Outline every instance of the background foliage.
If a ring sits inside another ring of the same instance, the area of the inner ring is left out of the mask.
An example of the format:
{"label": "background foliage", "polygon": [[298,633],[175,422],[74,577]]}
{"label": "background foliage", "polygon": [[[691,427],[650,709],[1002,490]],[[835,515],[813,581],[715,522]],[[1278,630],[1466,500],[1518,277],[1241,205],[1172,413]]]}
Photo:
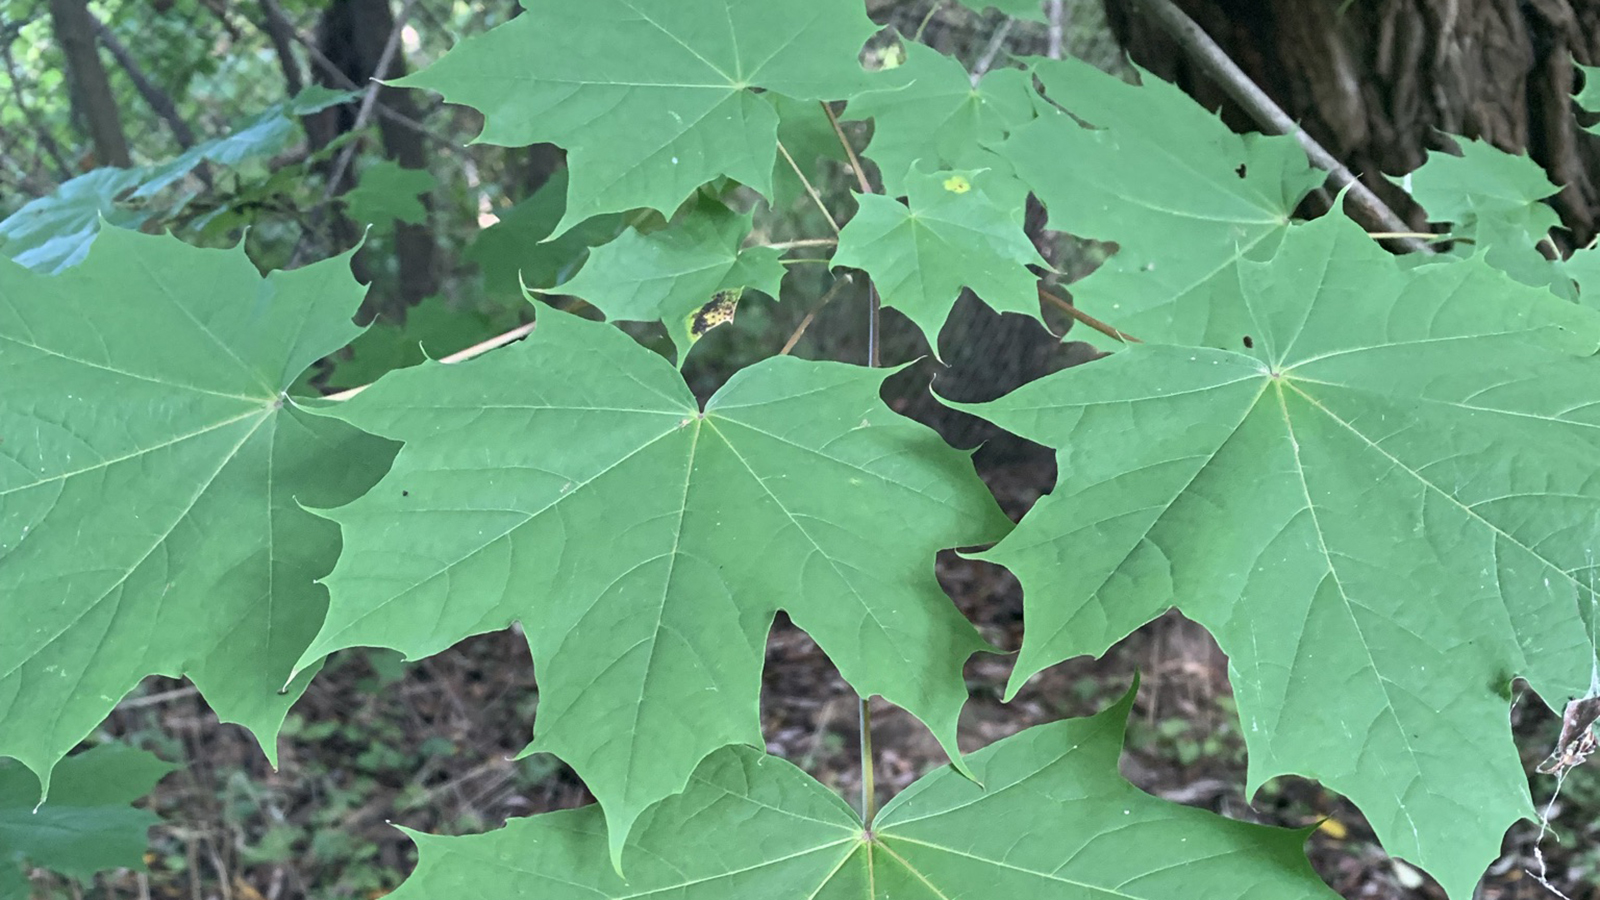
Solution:
{"label": "background foliage", "polygon": [[[421,866],[402,892],[512,894],[536,877],[594,896],[792,889],[819,896],[1011,889],[1030,896],[1328,895],[1298,850],[1308,833],[1245,826],[1141,794],[1113,770],[1123,740],[1165,774],[1134,780],[1227,813],[1316,828],[1313,859],[1340,890],[1469,894],[1532,881],[1578,893],[1595,866],[1581,834],[1544,859],[1566,806],[1533,807],[1526,764],[1554,744],[1552,709],[1596,691],[1591,371],[1600,328],[1587,294],[1595,250],[1560,251],[1551,177],[1527,158],[1469,140],[1397,181],[1451,240],[1437,256],[1394,258],[1339,212],[1293,138],[1233,134],[1176,88],[1120,62],[1092,4],[730,3],[531,5],[529,11],[416,3],[97,3],[5,1],[0,245],[7,471],[0,489],[0,592],[15,628],[0,644],[1,859],[0,894],[74,892],[98,871],[105,891],[167,889],[273,896],[379,894],[402,878],[411,846],[380,821],[415,823]],[[900,792],[868,826],[833,791],[857,782],[837,719],[852,693],[880,696],[881,777]],[[125,806],[167,770],[115,736],[193,765],[149,802],[168,814],[145,861],[132,852],[153,817]],[[1215,686],[1162,711],[1163,643],[1188,634],[1182,660]],[[1016,531],[955,449],[995,436],[980,419],[1058,452],[1056,484],[1035,445],[991,441],[978,461]],[[211,714],[247,726],[266,758],[307,776],[267,774],[248,739],[202,763]],[[530,338],[464,367],[425,363],[491,337],[528,335],[533,293],[548,301]],[[820,360],[865,360],[867,284],[883,304],[882,371]],[[541,677],[536,689],[518,650],[461,640],[509,628],[524,639]],[[768,688],[794,670],[810,711],[787,719]],[[532,817],[471,840],[443,837],[586,799],[600,807]],[[1153,671],[1156,700],[1122,693],[1135,656]],[[1578,822],[1593,786],[1575,769],[1565,795]],[[84,74],[83,41],[112,66],[102,83]],[[1213,766],[1222,789],[1191,793],[1196,763]],[[499,799],[467,799],[463,785],[488,775]],[[1000,542],[968,560],[936,552]]]}

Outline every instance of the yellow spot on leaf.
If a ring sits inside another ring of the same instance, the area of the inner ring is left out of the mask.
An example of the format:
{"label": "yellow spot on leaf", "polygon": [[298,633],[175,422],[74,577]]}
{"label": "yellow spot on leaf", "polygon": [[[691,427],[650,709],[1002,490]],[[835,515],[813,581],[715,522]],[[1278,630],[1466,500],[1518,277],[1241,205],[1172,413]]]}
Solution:
{"label": "yellow spot on leaf", "polygon": [[711,329],[733,320],[739,299],[742,294],[742,288],[715,292],[707,303],[688,316],[687,321],[691,341],[696,341]]}
{"label": "yellow spot on leaf", "polygon": [[944,180],[943,185],[946,190],[958,194],[963,194],[971,190],[971,184],[969,180],[963,176],[959,175],[953,175]]}
{"label": "yellow spot on leaf", "polygon": [[1330,837],[1336,840],[1344,840],[1348,835],[1348,828],[1344,824],[1333,818],[1328,818],[1321,821],[1317,826],[1318,830],[1326,834]]}

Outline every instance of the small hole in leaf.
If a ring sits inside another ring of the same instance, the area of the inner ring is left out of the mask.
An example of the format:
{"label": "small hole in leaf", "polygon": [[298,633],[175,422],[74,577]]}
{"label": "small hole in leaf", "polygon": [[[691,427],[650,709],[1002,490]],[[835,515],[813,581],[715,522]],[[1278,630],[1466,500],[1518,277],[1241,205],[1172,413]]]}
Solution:
{"label": "small hole in leaf", "polygon": [[1253,349],[1254,344],[1253,339],[1247,335],[1243,337],[1243,344],[1245,348],[1249,349]]}
{"label": "small hole in leaf", "polygon": [[1234,170],[1237,176],[1242,179],[1246,177],[1247,171],[1246,164],[1242,163]]}
{"label": "small hole in leaf", "polygon": [[409,495],[409,491],[407,490],[402,490],[402,496],[404,497],[408,497]]}

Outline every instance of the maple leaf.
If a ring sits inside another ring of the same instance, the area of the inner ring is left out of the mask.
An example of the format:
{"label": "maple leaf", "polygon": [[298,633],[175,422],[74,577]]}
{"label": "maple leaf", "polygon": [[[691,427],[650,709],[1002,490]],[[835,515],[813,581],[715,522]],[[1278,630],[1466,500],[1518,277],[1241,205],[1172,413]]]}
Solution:
{"label": "maple leaf", "polygon": [[297,505],[343,503],[365,491],[389,459],[389,444],[286,404],[283,392],[310,363],[345,344],[359,330],[349,321],[364,291],[350,276],[347,256],[262,278],[242,250],[197,250],[173,239],[105,228],[82,263],[52,278],[0,261],[0,371],[5,371],[0,436],[0,628],[0,752],[25,762],[48,788],[50,769],[147,674],[189,675],[221,718],[250,727],[271,759],[276,731],[310,674],[279,690],[321,621],[327,594],[313,580],[331,568],[338,549],[337,529]]}
{"label": "maple leaf", "polygon": [[875,28],[858,0],[587,0],[583,2],[524,0],[525,13],[481,36],[467,39],[427,69],[395,83],[437,91],[449,101],[473,106],[486,116],[479,141],[514,147],[547,140],[567,149],[571,175],[566,212],[555,233],[592,216],[646,206],[669,215],[702,184],[726,175],[771,198],[779,115],[770,102],[753,88],[776,92],[796,100],[848,100],[863,88],[865,74],[854,60]]}
{"label": "maple leaf", "polygon": [[739,248],[750,232],[752,216],[735,213],[719,201],[705,198],[681,213],[666,228],[648,233],[631,228],[613,241],[592,250],[588,262],[573,279],[549,291],[584,298],[613,321],[662,321],[677,350],[678,365],[682,367],[689,350],[705,331],[695,327],[696,313],[731,292],[735,302],[746,286],[776,298],[785,271],[779,250],[767,247]]}
{"label": "maple leaf", "polygon": [[1548,288],[1567,299],[1574,299],[1572,280],[1563,273],[1561,263],[1546,258],[1535,246],[1561,223],[1554,209],[1543,201],[1558,191],[1541,168],[1527,156],[1507,153],[1483,141],[1455,137],[1461,155],[1429,151],[1424,165],[1396,180],[1428,213],[1428,221],[1453,224],[1452,235],[1465,239],[1456,245],[1457,254],[1483,254],[1487,262],[1527,285]]}
{"label": "maple leaf", "polygon": [[610,326],[543,308],[531,339],[463,365],[430,364],[394,372],[332,413],[362,429],[406,442],[388,476],[362,499],[328,514],[342,525],[346,548],[330,577],[331,611],[305,662],[349,646],[386,646],[418,659],[468,636],[522,622],[540,680],[535,750],[550,751],[573,766],[604,807],[616,851],[642,809],[681,789],[699,761],[721,745],[761,742],[757,706],[765,637],[778,608],[813,636],[858,693],[882,695],[922,718],[953,757],[956,719],[966,695],[960,667],[968,655],[987,646],[939,588],[932,568],[937,549],[994,541],[1010,527],[966,458],[925,428],[889,411],[877,394],[888,371],[778,357],[740,371],[701,411],[673,365]]}
{"label": "maple leaf", "polygon": [[859,268],[869,273],[881,294],[884,306],[900,310],[918,326],[931,348],[937,350],[939,333],[963,287],[968,287],[993,309],[1040,317],[1036,277],[1026,265],[1048,266],[1024,232],[1022,204],[1005,198],[1017,187],[1013,180],[996,174],[973,171],[918,172],[907,177],[908,205],[878,194],[859,196],[860,209],[842,231],[832,265]]}
{"label": "maple leaf", "polygon": [[378,233],[391,232],[396,221],[417,225],[426,224],[428,212],[421,198],[438,186],[437,178],[425,170],[404,167],[391,160],[383,160],[367,167],[362,171],[358,185],[343,195],[350,216],[357,221],[368,224]]}
{"label": "maple leaf", "polygon": [[564,216],[568,181],[567,169],[563,168],[552,174],[549,180],[530,196],[499,214],[497,221],[480,231],[463,252],[463,259],[476,264],[481,269],[486,293],[523,301],[523,288],[534,289],[549,288],[571,276],[587,257],[589,248],[613,240],[623,232],[625,215],[616,213],[590,218],[554,237],[551,232]]}
{"label": "maple leaf", "polygon": [[[1118,244],[1120,250],[1089,275],[1071,286],[1075,304],[1117,328],[1148,341],[1187,340],[1204,327],[1204,309],[1184,299],[1239,259],[1268,257],[1289,226],[1291,211],[1326,175],[1312,168],[1292,136],[1237,135],[1177,88],[1141,69],[1142,85],[1130,85],[1077,59],[1037,60],[1034,71],[1051,99],[1072,114],[1054,110],[1014,129],[1010,137],[994,148],[1048,208],[1051,228]],[[1101,344],[1110,340],[1089,332],[1081,339]]]}
{"label": "maple leaf", "polygon": [[604,824],[593,807],[518,819],[489,834],[460,837],[408,833],[420,848],[417,872],[393,894],[396,900],[442,896],[576,898],[741,898],[804,897],[819,900],[1011,896],[1033,900],[1063,900],[1101,896],[1140,900],[1229,900],[1254,896],[1332,900],[1337,896],[1314,875],[1300,849],[1307,833],[1241,823],[1151,797],[1128,784],[1116,772],[1131,694],[1100,715],[1036,726],[967,756],[981,786],[946,766],[918,780],[882,810],[869,830],[838,796],[790,763],[743,746],[712,753],[696,771],[688,789],[646,812],[624,852],[626,882],[606,866]]}
{"label": "maple leaf", "polygon": [[1599,520],[1600,392],[1595,375],[1600,315],[1510,279],[1476,259],[1406,269],[1341,216],[1293,228],[1270,263],[1243,263],[1202,298],[1206,348],[1142,344],[1029,384],[990,404],[953,404],[1059,451],[1059,483],[1003,542],[981,557],[1009,567],[1023,582],[1028,627],[1009,690],[1056,661],[1105,648],[1172,606],[1209,628],[1226,653],[1249,755],[1250,791],[1281,772],[1311,776],[1349,796],[1365,813],[1388,851],[1430,870],[1454,897],[1465,898],[1499,849],[1507,825],[1532,812],[1527,783],[1507,722],[1510,683],[1520,675],[1554,707],[1588,691],[1597,661],[1588,623],[1600,612],[1593,581]]}
{"label": "maple leaf", "polygon": [[[152,812],[128,806],[134,800],[150,791],[157,781],[175,768],[149,753],[111,742],[64,759],[56,769],[50,802],[39,806],[40,782],[22,765],[0,760],[0,896],[27,898],[30,894],[18,866],[47,868],[80,881],[89,881],[97,872],[118,867],[143,871],[148,828],[162,820]],[[17,884],[16,893],[5,893],[9,879]]]}
{"label": "maple leaf", "polygon": [[[1583,76],[1584,85],[1574,96],[1574,101],[1577,106],[1590,113],[1600,112],[1600,67],[1591,67],[1576,63],[1575,67]],[[1600,122],[1586,126],[1580,126],[1592,134],[1600,134]]]}
{"label": "maple leaf", "polygon": [[846,118],[874,120],[872,137],[863,154],[878,164],[885,193],[891,197],[905,194],[905,179],[919,160],[925,169],[1009,169],[1007,162],[986,147],[1003,139],[1013,128],[1034,118],[1038,98],[1031,88],[1031,73],[1010,67],[988,71],[975,86],[960,62],[925,45],[907,42],[905,64],[876,73],[871,83],[878,87],[848,104]]}

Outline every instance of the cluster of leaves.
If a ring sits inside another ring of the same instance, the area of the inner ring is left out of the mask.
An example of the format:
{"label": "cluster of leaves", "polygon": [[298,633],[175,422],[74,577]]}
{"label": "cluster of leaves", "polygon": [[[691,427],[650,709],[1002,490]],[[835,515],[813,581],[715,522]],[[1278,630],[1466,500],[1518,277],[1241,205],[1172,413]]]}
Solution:
{"label": "cluster of leaves", "polygon": [[[83,260],[102,223],[134,229],[156,221],[203,239],[233,229],[244,220],[238,210],[273,191],[273,184],[304,177],[316,159],[309,158],[299,165],[260,173],[262,184],[234,191],[230,203],[206,208],[196,204],[197,193],[168,190],[202,166],[219,166],[238,173],[252,169],[286,148],[299,132],[298,118],[353,99],[354,94],[312,86],[288,101],[271,105],[238,124],[229,134],[200,143],[161,164],[128,168],[102,167],[68,180],[50,194],[31,201],[0,222],[0,253],[23,265],[45,272],[58,272]],[[324,156],[338,145],[330,145]]]}
{"label": "cluster of leaves", "polygon": [[[1141,796],[1115,773],[1127,700],[1098,717],[1037,727],[964,758],[954,743],[965,659],[988,648],[936,585],[937,550],[976,545],[1022,580],[1028,629],[1009,690],[1063,658],[1095,653],[1174,606],[1209,629],[1227,654],[1254,787],[1283,772],[1313,776],[1358,804],[1385,845],[1464,899],[1531,800],[1506,721],[1511,681],[1522,677],[1552,706],[1596,690],[1600,314],[1582,303],[1588,265],[1534,260],[1547,221],[1523,163],[1476,147],[1416,172],[1417,194],[1477,239],[1473,253],[1399,262],[1338,212],[1301,224],[1290,214],[1321,180],[1291,138],[1235,135],[1167,83],[1128,84],[1074,61],[1040,60],[972,82],[958,64],[913,44],[899,67],[868,73],[856,56],[875,28],[855,0],[597,0],[540,4],[405,81],[484,112],[483,141],[563,145],[572,168],[553,236],[596,251],[561,288],[616,319],[661,321],[682,359],[748,287],[772,293],[782,273],[776,248],[747,246],[753,219],[703,187],[734,182],[772,200],[798,147],[833,132],[830,101],[875,124],[865,153],[883,185],[838,232],[834,264],[859,269],[933,342],[964,286],[995,309],[1037,316],[1037,255],[1022,230],[1024,198],[1038,196],[1056,227],[1120,250],[1073,290],[1077,303],[1140,341],[965,410],[1060,451],[1060,483],[1013,529],[962,455],[877,396],[888,370],[778,356],[742,370],[701,407],[672,363],[612,327],[541,306],[532,338],[464,364],[407,366],[341,404],[290,395],[308,365],[349,345],[361,292],[342,257],[261,278],[243,255],[107,228],[81,263],[51,276],[0,263],[0,346],[8,379],[0,414],[0,593],[11,628],[0,634],[0,751],[32,769],[52,799],[54,766],[145,674],[188,675],[223,718],[250,727],[270,757],[283,717],[328,653],[351,646],[391,647],[414,659],[520,621],[541,679],[535,749],[569,762],[599,799],[597,808],[534,817],[480,838],[417,837],[423,861],[400,895],[555,896],[955,896],[1006,889],[1027,897],[1331,896],[1296,849],[1304,834],[1245,826]],[[919,717],[949,752],[953,766],[924,778],[868,822],[795,767],[762,754],[757,705],[763,642],[778,609],[813,636],[858,694],[883,696]],[[651,231],[617,218],[640,208],[663,217]]]}

